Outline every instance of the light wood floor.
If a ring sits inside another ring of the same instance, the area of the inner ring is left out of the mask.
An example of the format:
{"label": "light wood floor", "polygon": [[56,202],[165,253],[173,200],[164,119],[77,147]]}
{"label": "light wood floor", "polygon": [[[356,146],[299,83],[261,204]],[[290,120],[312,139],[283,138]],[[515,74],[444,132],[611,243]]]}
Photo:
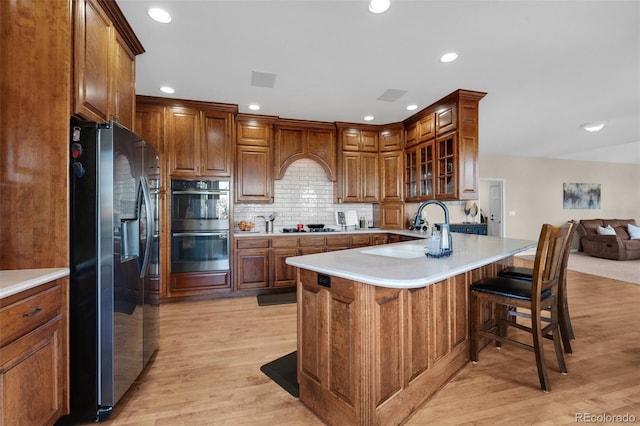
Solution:
{"label": "light wood floor", "polygon": [[[548,425],[575,424],[577,415],[632,415],[640,423],[640,286],[569,271],[568,291],[572,319],[577,340],[573,342],[574,355],[566,357],[569,375],[559,374],[549,341],[548,361],[552,391],[544,394],[539,388],[533,353],[505,345],[500,351],[491,346],[482,351],[478,365],[470,364],[408,420],[406,425],[506,424],[525,425],[541,424]],[[230,299],[166,304],[161,306],[161,331],[160,350],[151,366],[125,396],[106,424],[121,425],[322,425],[320,421],[298,401],[259,371],[261,365],[296,349],[296,308],[294,304],[259,308],[254,297]]]}

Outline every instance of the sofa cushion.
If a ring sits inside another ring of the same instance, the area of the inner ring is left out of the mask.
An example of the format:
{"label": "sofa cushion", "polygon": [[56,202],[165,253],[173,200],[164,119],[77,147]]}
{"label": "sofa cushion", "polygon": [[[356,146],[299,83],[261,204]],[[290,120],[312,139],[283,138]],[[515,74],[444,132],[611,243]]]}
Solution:
{"label": "sofa cushion", "polygon": [[578,223],[582,226],[578,227],[583,230],[585,235],[596,235],[597,233],[597,228],[600,226],[605,226],[602,219],[591,219],[589,220],[582,220]]}
{"label": "sofa cushion", "polygon": [[635,240],[640,239],[640,227],[636,226],[632,224],[628,224],[627,227],[628,232],[630,239],[631,239]]}
{"label": "sofa cushion", "polygon": [[598,236],[599,235],[616,235],[616,230],[609,225],[605,226],[607,227],[598,226],[597,229]]}

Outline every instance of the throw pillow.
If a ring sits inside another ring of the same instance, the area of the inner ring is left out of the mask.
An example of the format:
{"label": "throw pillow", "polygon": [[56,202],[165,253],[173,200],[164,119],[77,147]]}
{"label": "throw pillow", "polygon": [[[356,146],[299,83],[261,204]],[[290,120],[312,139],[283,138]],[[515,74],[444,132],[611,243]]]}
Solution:
{"label": "throw pillow", "polygon": [[640,239],[640,227],[630,224],[628,224],[627,228],[631,239]]}
{"label": "throw pillow", "polygon": [[606,227],[598,226],[598,234],[601,235],[616,235],[615,229],[609,225]]}

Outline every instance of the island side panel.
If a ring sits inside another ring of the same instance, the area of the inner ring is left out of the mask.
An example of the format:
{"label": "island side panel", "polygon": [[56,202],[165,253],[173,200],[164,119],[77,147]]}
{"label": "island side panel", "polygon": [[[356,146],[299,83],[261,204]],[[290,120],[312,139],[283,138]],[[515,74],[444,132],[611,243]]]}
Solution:
{"label": "island side panel", "polygon": [[336,277],[330,277],[330,289],[318,284],[318,273],[298,268],[298,379],[300,390],[300,400],[317,415],[331,424],[356,424],[360,416],[360,403],[363,399],[361,392],[361,351],[362,324],[359,314],[361,308],[359,299],[361,287],[353,286],[351,281]]}
{"label": "island side panel", "polygon": [[[300,386],[300,400],[317,415],[329,424],[380,425],[400,423],[410,416],[419,406],[453,377],[469,360],[469,309],[468,289],[472,282],[483,277],[494,276],[499,268],[512,263],[510,258],[505,260],[460,274],[422,288],[410,289],[380,287],[330,276],[330,287],[318,285],[318,273],[302,269],[298,269],[298,379]],[[486,321],[491,321],[491,309],[484,313]]]}

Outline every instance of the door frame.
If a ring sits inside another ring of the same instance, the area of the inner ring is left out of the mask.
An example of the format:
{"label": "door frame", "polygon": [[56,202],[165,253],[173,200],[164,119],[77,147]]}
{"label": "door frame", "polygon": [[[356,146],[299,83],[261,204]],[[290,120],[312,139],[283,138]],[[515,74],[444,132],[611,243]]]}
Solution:
{"label": "door frame", "polygon": [[[480,178],[480,182],[485,182],[491,184],[495,183],[499,185],[501,189],[500,193],[501,207],[502,222],[500,228],[500,235],[497,237],[504,238],[506,233],[506,217],[505,213],[506,203],[506,180],[503,178]],[[490,194],[485,194],[487,201]],[[480,195],[484,197],[482,193]],[[485,216],[487,216],[486,213],[485,211]]]}

